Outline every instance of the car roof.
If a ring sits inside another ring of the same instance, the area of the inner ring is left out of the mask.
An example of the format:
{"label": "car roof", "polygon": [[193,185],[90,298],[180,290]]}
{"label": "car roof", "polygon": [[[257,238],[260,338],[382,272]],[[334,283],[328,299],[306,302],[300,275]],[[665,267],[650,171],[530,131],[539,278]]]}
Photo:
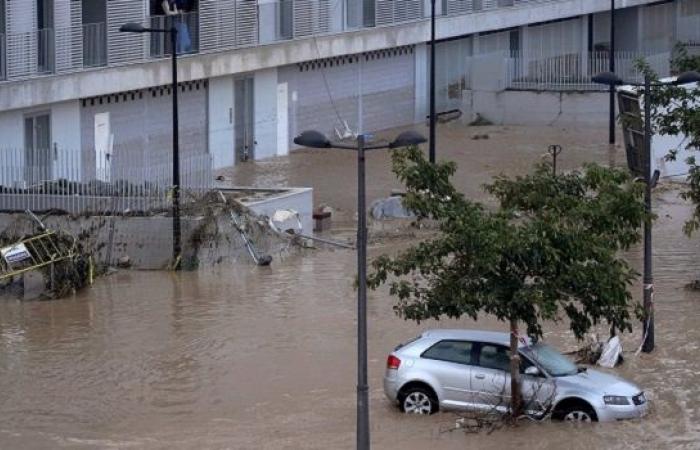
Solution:
{"label": "car roof", "polygon": [[[422,338],[428,338],[436,340],[450,339],[474,341],[498,344],[510,346],[510,333],[479,330],[457,329],[433,329],[424,331],[421,335]],[[530,345],[530,340],[526,335],[519,340],[519,347],[524,347]]]}

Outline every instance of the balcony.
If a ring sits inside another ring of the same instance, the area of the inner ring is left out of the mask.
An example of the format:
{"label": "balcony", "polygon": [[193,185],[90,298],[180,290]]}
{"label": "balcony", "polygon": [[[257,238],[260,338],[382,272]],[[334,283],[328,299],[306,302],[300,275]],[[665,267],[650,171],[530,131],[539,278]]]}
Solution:
{"label": "balcony", "polygon": [[[170,29],[175,28],[177,32],[176,50],[178,54],[187,54],[198,53],[199,49],[199,15],[196,11],[172,16],[152,16],[147,19],[147,26],[156,29]],[[149,54],[151,58],[158,58],[172,55],[173,50],[169,33],[150,33],[150,49]]]}
{"label": "balcony", "polygon": [[[266,44],[353,31],[364,28],[389,26],[426,20],[431,11],[426,0],[202,0],[196,3],[198,10],[175,16],[146,16],[140,8],[127,8],[128,4],[142,3],[137,0],[121,0],[105,2],[107,22],[91,23],[75,26],[10,34],[0,37],[0,80],[14,81],[52,74],[68,73],[98,67],[143,63],[170,55],[175,51],[182,54],[213,53]],[[560,3],[565,0],[440,0],[437,5],[439,14],[443,16],[463,16],[487,10],[502,10],[522,8],[528,6]],[[134,35],[128,36],[118,31],[120,24],[129,21],[140,22],[149,27],[158,28],[176,27],[181,30],[174,50],[167,34]],[[687,41],[694,37],[697,32],[686,31]],[[685,25],[682,30],[690,30],[696,22]]]}

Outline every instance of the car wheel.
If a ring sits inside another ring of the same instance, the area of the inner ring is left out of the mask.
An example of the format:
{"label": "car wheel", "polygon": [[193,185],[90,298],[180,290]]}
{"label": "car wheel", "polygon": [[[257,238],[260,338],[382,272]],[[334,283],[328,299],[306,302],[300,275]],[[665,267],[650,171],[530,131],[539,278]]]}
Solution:
{"label": "car wheel", "polygon": [[407,414],[426,415],[432,414],[438,410],[438,403],[433,393],[422,387],[415,387],[407,390],[401,401],[401,408],[403,412]]}
{"label": "car wheel", "polygon": [[582,423],[589,423],[597,420],[596,414],[589,406],[583,405],[574,405],[560,412],[558,415],[560,419],[567,422]]}

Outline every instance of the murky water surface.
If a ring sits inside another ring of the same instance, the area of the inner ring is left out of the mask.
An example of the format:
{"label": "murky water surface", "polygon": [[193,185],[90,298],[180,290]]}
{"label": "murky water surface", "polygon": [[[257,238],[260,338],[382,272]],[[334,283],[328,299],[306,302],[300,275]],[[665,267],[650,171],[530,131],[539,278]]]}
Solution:
{"label": "murky water surface", "polygon": [[[42,449],[65,448],[143,448],[328,449],[353,448],[355,419],[355,296],[352,286],[355,269],[354,252],[322,250],[303,256],[288,256],[266,269],[243,265],[190,273],[124,272],[99,280],[93,287],[70,299],[51,302],[24,302],[0,299],[0,448]],[[642,421],[574,427],[559,423],[529,424],[492,433],[471,435],[440,432],[455,420],[447,413],[424,418],[404,417],[384,399],[381,382],[387,351],[427,327],[474,326],[502,331],[506,327],[492,320],[429,323],[419,326],[395,318],[387,290],[370,293],[369,332],[372,439],[375,449],[493,449],[516,448],[575,449],[607,448],[618,449],[700,448],[700,294],[684,290],[683,285],[700,274],[700,240],[683,237],[680,227],[689,209],[670,191],[659,193],[655,204],[660,217],[655,227],[657,351],[650,355],[627,355],[627,362],[616,371],[642,385],[653,399],[653,413]],[[551,143],[565,143],[561,165],[571,168],[586,160],[611,161],[622,158],[603,146],[588,143],[595,132],[518,129],[491,129],[489,141],[472,141],[456,128],[444,129],[448,157],[460,161],[459,183],[469,195],[480,195],[478,186],[499,170],[522,171]],[[317,201],[353,213],[354,166],[348,154],[324,152],[303,154],[234,170],[237,184],[274,182],[315,186]],[[395,184],[388,175],[386,155],[370,156],[370,197],[385,195]],[[545,339],[566,351],[576,346],[563,325],[550,325]],[[403,244],[374,244],[371,254],[397,250]],[[641,336],[637,333],[623,337],[627,351],[636,348]],[[639,265],[639,249],[629,255]]]}

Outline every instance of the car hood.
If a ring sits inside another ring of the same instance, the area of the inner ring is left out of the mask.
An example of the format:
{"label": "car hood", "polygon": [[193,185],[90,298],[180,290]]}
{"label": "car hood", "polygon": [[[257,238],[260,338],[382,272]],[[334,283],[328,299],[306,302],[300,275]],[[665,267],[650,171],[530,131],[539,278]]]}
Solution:
{"label": "car hood", "polygon": [[563,377],[557,378],[557,382],[561,387],[565,386],[574,389],[580,389],[599,394],[604,395],[633,396],[638,394],[642,391],[637,385],[617,376],[592,369],[588,369],[577,374]]}

